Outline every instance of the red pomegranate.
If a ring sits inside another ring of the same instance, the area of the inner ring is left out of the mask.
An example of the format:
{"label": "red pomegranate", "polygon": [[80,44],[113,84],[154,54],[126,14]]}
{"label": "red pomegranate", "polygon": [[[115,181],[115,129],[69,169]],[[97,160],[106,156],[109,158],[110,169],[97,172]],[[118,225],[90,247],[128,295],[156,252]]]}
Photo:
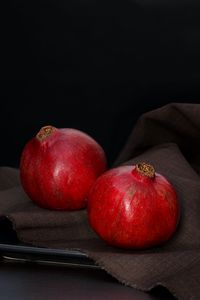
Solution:
{"label": "red pomegranate", "polygon": [[41,207],[58,210],[75,210],[84,208],[87,203],[86,199],[89,191],[92,185],[98,176],[106,170],[106,159],[104,151],[96,141],[86,134],[75,129],[66,128],[64,129],[58,129],[52,126],[45,126],[26,144],[21,155],[20,170],[21,183],[25,191],[32,200]]}
{"label": "red pomegranate", "polygon": [[179,204],[176,193],[172,185],[162,175],[155,173],[153,166],[145,163],[141,163],[134,166],[123,166],[109,170],[99,177],[93,186],[89,194],[88,203],[88,216],[91,226],[98,235],[110,245],[126,248],[135,249],[143,249],[162,244],[171,238],[176,229],[178,223],[180,211]]}

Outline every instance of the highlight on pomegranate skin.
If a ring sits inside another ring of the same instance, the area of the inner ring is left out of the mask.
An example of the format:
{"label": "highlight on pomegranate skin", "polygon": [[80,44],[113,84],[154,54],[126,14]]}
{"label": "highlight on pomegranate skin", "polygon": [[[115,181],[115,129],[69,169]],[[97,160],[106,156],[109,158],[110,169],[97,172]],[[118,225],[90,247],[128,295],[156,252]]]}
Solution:
{"label": "highlight on pomegranate skin", "polygon": [[152,165],[145,163],[141,163],[134,166],[123,166],[109,170],[98,178],[90,191],[88,199],[88,217],[91,226],[98,235],[110,245],[130,249],[143,249],[155,246],[160,245],[167,241],[172,237],[176,230],[180,214],[180,207],[176,192],[171,183],[163,176],[157,173]]}
{"label": "highlight on pomegranate skin", "polygon": [[65,128],[59,129],[49,125],[42,127],[35,137],[32,138],[25,146],[21,154],[20,167],[20,173],[21,183],[25,191],[32,200],[38,205],[45,208],[59,210],[77,210],[87,207],[87,199],[88,193],[95,180],[106,170],[106,156],[103,149],[95,140],[85,133],[75,129],[69,128]]}

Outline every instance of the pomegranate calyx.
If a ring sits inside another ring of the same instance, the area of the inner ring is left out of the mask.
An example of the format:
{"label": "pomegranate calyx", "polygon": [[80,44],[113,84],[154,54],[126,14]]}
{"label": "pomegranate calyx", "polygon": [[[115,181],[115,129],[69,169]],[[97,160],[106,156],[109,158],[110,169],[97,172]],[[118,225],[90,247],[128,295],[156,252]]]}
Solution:
{"label": "pomegranate calyx", "polygon": [[137,171],[138,172],[142,175],[148,177],[152,179],[155,177],[155,171],[154,167],[150,164],[143,162],[141,163],[136,164],[136,167],[135,167]]}
{"label": "pomegranate calyx", "polygon": [[38,133],[37,132],[36,138],[40,141],[44,140],[45,139],[52,134],[52,133],[55,129],[56,128],[50,125],[48,125],[43,127],[42,127]]}

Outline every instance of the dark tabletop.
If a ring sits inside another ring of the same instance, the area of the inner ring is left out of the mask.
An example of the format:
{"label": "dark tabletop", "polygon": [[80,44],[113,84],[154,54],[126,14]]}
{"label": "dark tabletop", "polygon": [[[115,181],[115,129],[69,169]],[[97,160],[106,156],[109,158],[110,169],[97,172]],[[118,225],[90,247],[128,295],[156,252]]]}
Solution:
{"label": "dark tabletop", "polygon": [[70,299],[87,299],[94,300],[103,299],[116,300],[120,299],[127,300],[140,300],[173,299],[169,293],[162,289],[158,289],[152,293],[144,293],[129,287],[124,286],[103,271],[89,268],[84,268],[42,265],[26,263],[6,262],[2,261],[0,269],[0,281],[1,299],[7,300],[16,299],[14,300],[33,299],[43,300],[46,299],[50,300],[53,299],[59,300]]}

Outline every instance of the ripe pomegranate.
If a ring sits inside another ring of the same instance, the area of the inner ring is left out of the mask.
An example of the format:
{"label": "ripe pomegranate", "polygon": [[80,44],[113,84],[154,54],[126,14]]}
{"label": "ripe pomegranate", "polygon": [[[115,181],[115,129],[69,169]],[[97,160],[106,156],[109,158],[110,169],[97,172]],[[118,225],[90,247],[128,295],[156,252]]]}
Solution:
{"label": "ripe pomegranate", "polygon": [[89,191],[92,185],[98,176],[106,170],[106,159],[104,151],[96,141],[86,134],[75,129],[66,128],[64,129],[58,129],[52,126],[45,126],[26,144],[23,150],[20,163],[20,176],[22,185],[25,191],[32,200],[41,207],[58,210],[75,210],[84,208],[86,205],[86,199]]}
{"label": "ripe pomegranate", "polygon": [[135,249],[142,249],[154,246],[159,245],[170,239],[176,229],[179,218],[180,210],[176,193],[172,185],[162,175],[155,173],[153,166],[145,163],[141,163],[134,166],[123,166],[109,170],[99,177],[93,186],[89,194],[88,203],[88,216],[91,226],[98,235],[110,245],[126,248]]}

